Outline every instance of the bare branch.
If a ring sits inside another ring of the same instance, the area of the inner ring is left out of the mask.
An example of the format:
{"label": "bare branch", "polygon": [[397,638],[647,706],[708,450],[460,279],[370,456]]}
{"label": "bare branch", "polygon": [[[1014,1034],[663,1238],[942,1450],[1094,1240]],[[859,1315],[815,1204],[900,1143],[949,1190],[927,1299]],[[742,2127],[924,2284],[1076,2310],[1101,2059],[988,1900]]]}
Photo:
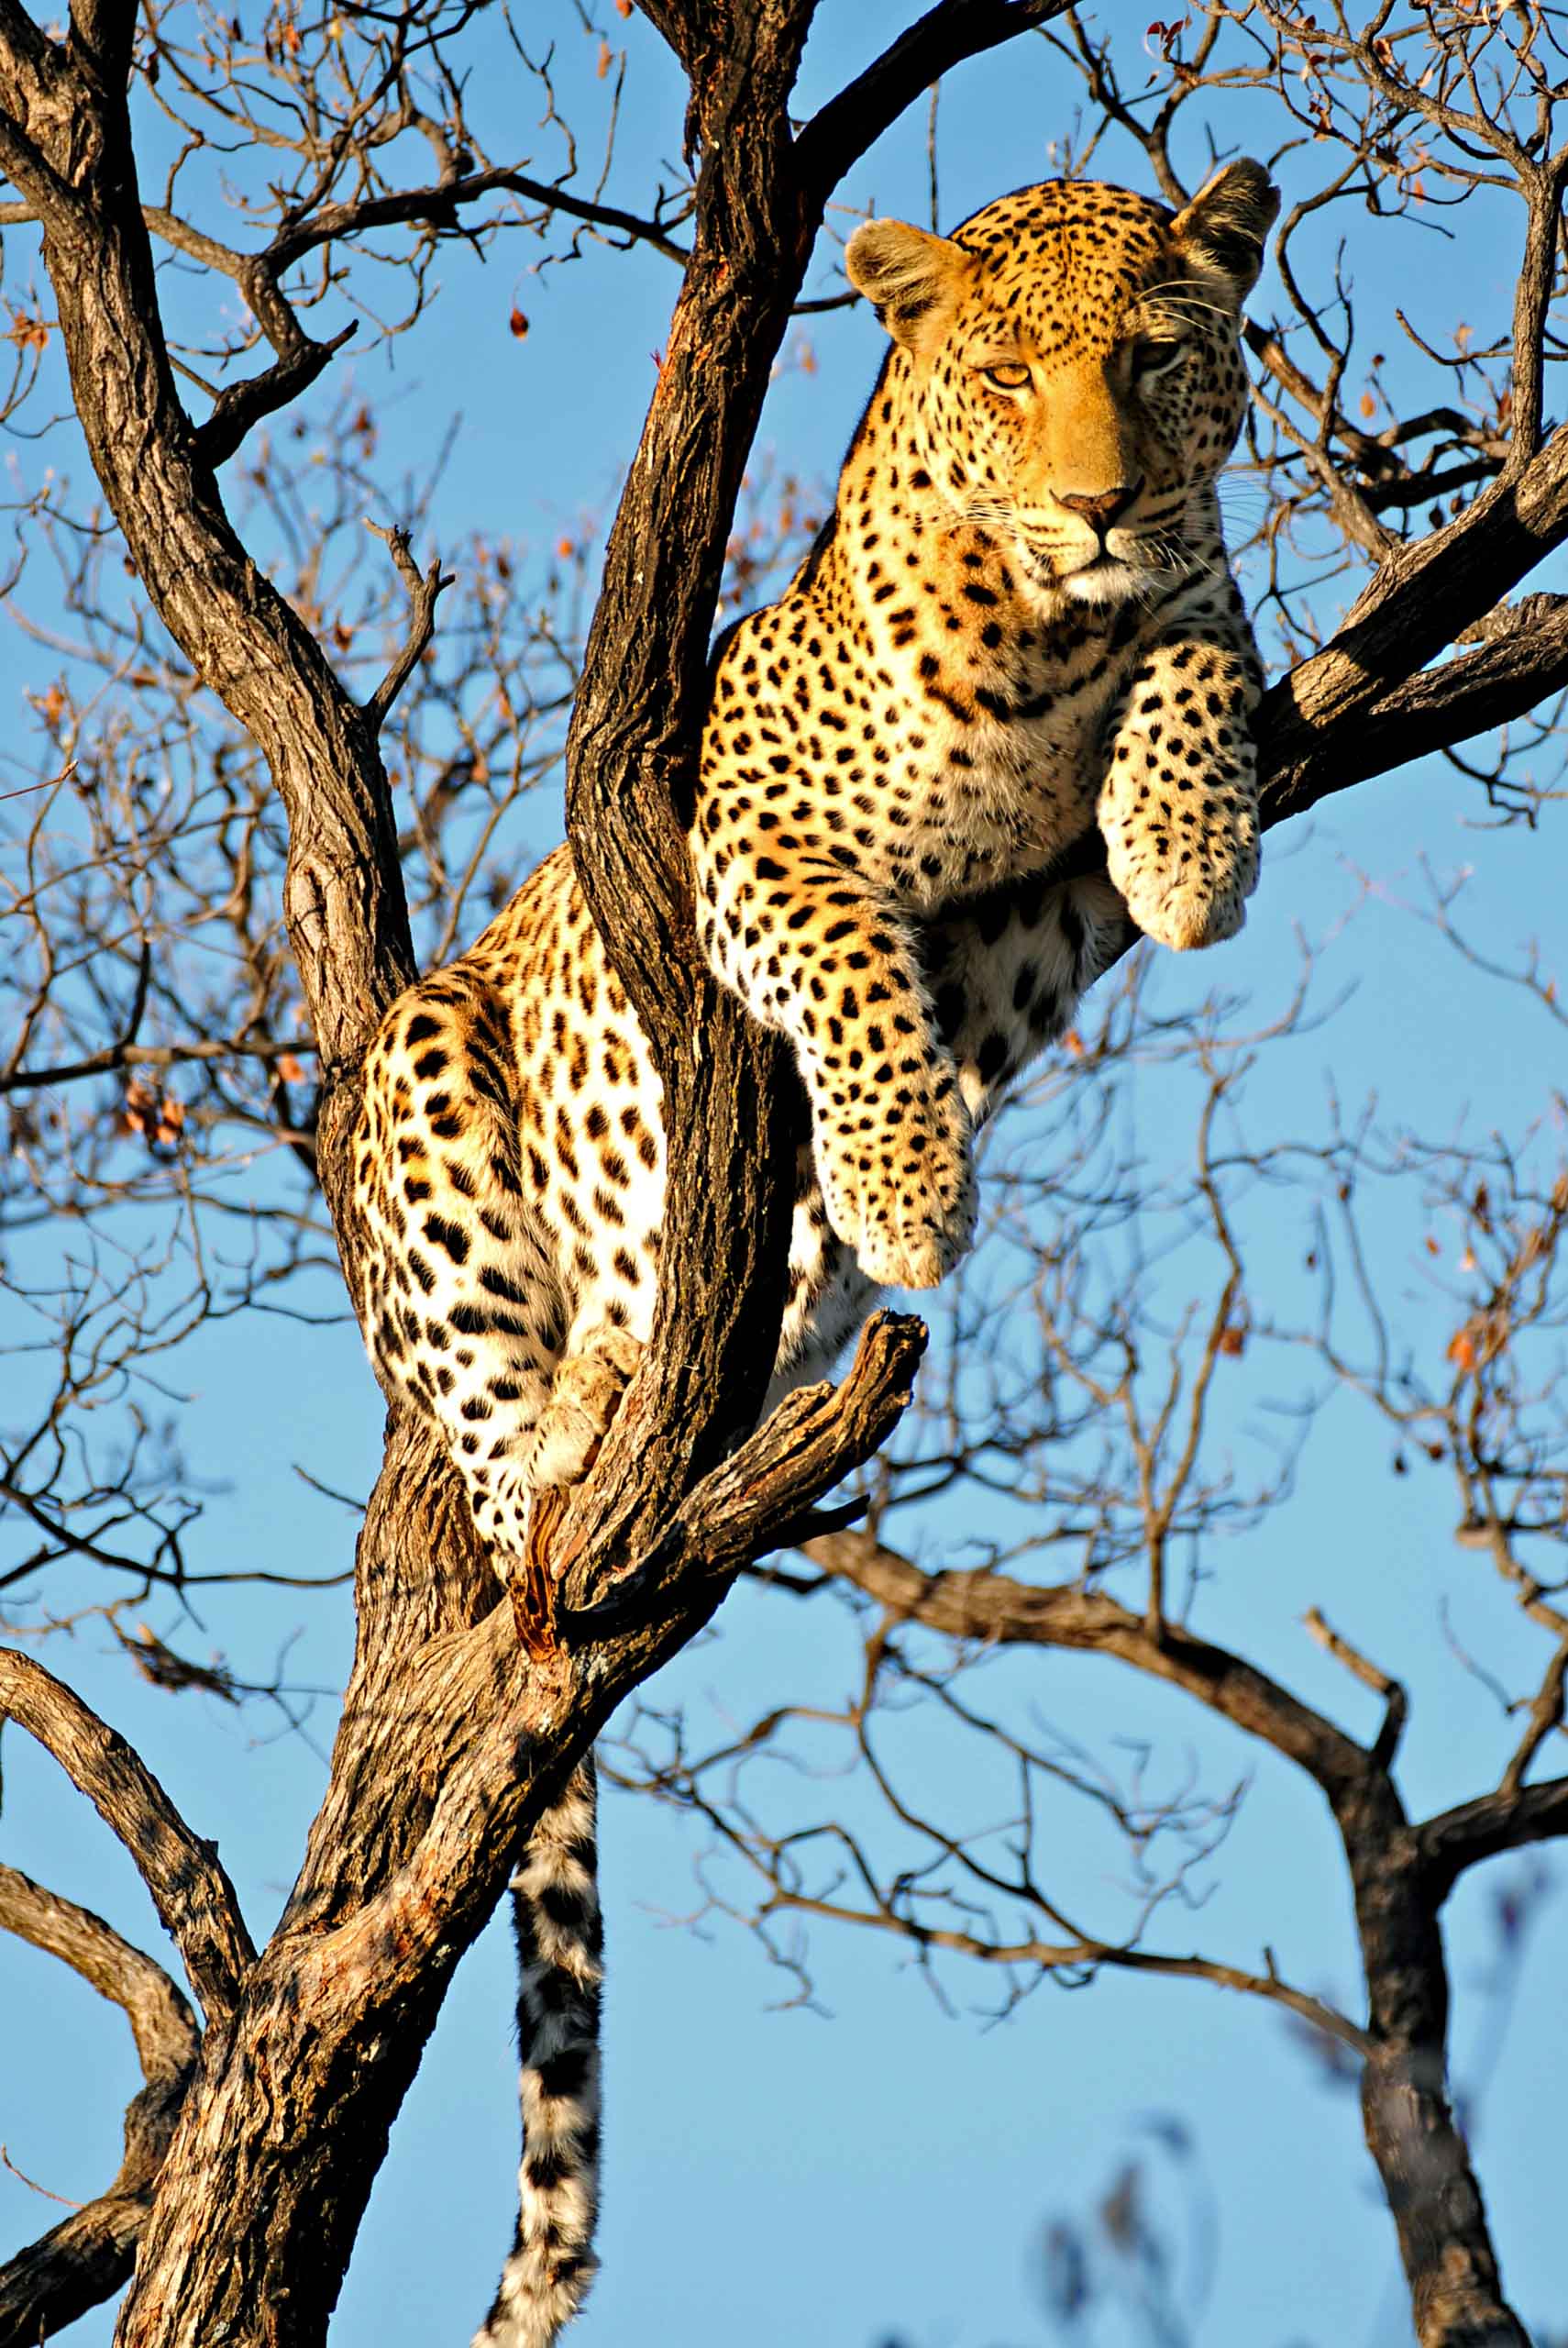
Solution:
{"label": "bare branch", "polygon": [[998,1644],[1082,1648],[1110,1655],[1154,1677],[1187,1689],[1241,1727],[1269,1743],[1336,1793],[1364,1770],[1367,1756],[1349,1738],[1252,1665],[1167,1623],[1153,1636],[1144,1619],[1100,1593],[1069,1586],[1041,1588],[985,1571],[925,1573],[866,1534],[844,1532],[812,1540],[804,1554],[879,1600],[898,1619],[915,1621],[955,1637]]}
{"label": "bare branch", "polygon": [[826,103],[801,130],[796,147],[797,163],[808,199],[820,205],[845,173],[914,100],[960,63],[1042,26],[1064,13],[1071,0],[938,0],[938,4],[905,30],[871,65]]}
{"label": "bare branch", "polygon": [[1303,1618],[1311,1635],[1364,1685],[1385,1698],[1386,1716],[1371,1755],[1375,1767],[1385,1769],[1392,1766],[1408,1716],[1408,1697],[1404,1687],[1364,1656],[1328,1623],[1320,1610],[1313,1606]]}
{"label": "bare branch", "polygon": [[301,336],[293,349],[261,374],[219,391],[208,417],[195,429],[195,446],[203,460],[215,470],[237,452],[248,432],[263,418],[293,402],[318,378],[337,352],[357,333],[358,321],[352,321],[327,342],[316,342]]}
{"label": "bare branch", "polygon": [[443,592],[454,583],[452,575],[443,573],[437,558],[422,577],[412,559],[408,531],[399,528],[387,529],[367,518],[365,527],[387,545],[408,593],[412,609],[409,634],[386,676],[363,706],[364,715],[375,733],[380,731],[392,705],[432,639],[436,602]]}
{"label": "bare branch", "polygon": [[1462,1873],[1484,1860],[1527,1844],[1568,1836],[1568,1777],[1506,1791],[1500,1789],[1432,1817],[1417,1829],[1435,1901],[1444,1900]]}
{"label": "bare branch", "polygon": [[157,1780],[128,1744],[76,1696],[39,1664],[11,1649],[0,1649],[0,1708],[50,1752],[127,1849],[147,1885],[161,1921],[180,1952],[210,2022],[227,2016],[237,1999],[243,1977],[256,1958],[232,1885],[215,1852],[188,1828]]}
{"label": "bare branch", "polygon": [[0,2267],[0,2348],[25,2348],[57,2332],[119,2288],[131,2272],[135,2252],[201,2043],[189,2005],[161,1967],[128,1944],[100,1918],[36,1884],[15,1869],[0,1866],[0,1925],[69,1965],[103,1995],[123,2007],[131,2024],[146,2084],[127,2110],[123,2161],[108,2188]]}

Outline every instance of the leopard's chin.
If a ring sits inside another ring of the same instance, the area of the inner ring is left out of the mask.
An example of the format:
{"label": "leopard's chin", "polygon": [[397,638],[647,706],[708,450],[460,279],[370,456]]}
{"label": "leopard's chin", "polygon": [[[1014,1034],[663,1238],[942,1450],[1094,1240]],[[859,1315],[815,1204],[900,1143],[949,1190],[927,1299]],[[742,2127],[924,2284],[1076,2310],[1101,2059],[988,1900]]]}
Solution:
{"label": "leopard's chin", "polygon": [[1047,619],[1060,619],[1069,604],[1120,603],[1134,592],[1135,570],[1115,558],[1099,555],[1069,567],[1072,561],[1021,538],[1015,543],[1015,554],[1024,588]]}
{"label": "leopard's chin", "polygon": [[1147,593],[1148,578],[1147,570],[1106,553],[1054,581],[1058,593],[1076,603],[1095,605],[1117,604]]}

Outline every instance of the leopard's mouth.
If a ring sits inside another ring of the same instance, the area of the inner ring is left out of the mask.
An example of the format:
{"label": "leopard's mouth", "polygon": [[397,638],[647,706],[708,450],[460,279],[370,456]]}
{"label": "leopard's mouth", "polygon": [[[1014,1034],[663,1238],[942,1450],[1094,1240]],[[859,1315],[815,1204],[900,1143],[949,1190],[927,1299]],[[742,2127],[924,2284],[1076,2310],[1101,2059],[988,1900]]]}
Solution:
{"label": "leopard's mouth", "polygon": [[1108,551],[1102,551],[1056,579],[1057,591],[1076,601],[1095,604],[1120,603],[1147,593],[1148,572],[1141,566]]}
{"label": "leopard's mouth", "polygon": [[1140,564],[1103,547],[1078,554],[1061,548],[1032,544],[1022,540],[1018,549],[1032,590],[1058,604],[1064,596],[1075,601],[1099,604],[1124,601],[1146,589],[1146,573]]}

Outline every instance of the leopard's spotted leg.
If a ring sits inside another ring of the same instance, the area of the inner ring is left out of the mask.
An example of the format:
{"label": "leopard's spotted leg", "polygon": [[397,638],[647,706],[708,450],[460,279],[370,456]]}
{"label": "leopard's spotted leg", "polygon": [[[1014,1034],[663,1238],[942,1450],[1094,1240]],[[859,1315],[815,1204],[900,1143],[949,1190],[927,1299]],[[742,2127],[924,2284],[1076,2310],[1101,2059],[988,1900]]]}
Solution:
{"label": "leopard's spotted leg", "polygon": [[1104,879],[1086,878],[1049,884],[1038,878],[1015,884],[933,923],[927,937],[926,955],[938,1027],[956,1063],[964,1095],[977,1129],[988,1119],[1023,1069],[1066,1030],[1082,992],[1110,966],[1132,935],[1122,898]]}
{"label": "leopard's spotted leg", "polygon": [[1097,815],[1107,846],[1110,874],[1140,929],[1178,951],[1215,944],[1239,932],[1258,872],[1259,827],[1255,753],[1249,722],[1261,688],[1257,662],[1234,590],[1231,609],[1220,609],[1148,650],[1122,697],[1108,732],[1109,764]]}
{"label": "leopard's spotted leg", "polygon": [[[424,983],[395,1006],[368,1058],[357,1199],[356,1299],[378,1374],[388,1392],[439,1423],[465,1484],[476,1528],[515,1603],[536,1492],[586,1473],[639,1354],[635,1341],[606,1321],[574,1330],[548,1231],[524,1195],[515,1102],[507,1086],[505,1035],[487,990],[461,970]],[[518,1953],[519,2088],[525,2128],[516,2237],[476,2348],[546,2348],[584,2303],[597,2266],[591,2245],[598,2202],[602,1930],[594,1840],[595,1782],[591,1756],[536,1823],[511,1888]]]}
{"label": "leopard's spotted leg", "polygon": [[811,1102],[814,1155],[829,1220],[872,1282],[908,1289],[933,1287],[967,1247],[976,1217],[968,1117],[952,1059],[935,1036],[908,921],[882,901],[862,878],[823,855],[789,849],[768,835],[758,848],[710,806],[694,846],[704,904],[701,933],[711,966],[760,1022],[789,1036]]}

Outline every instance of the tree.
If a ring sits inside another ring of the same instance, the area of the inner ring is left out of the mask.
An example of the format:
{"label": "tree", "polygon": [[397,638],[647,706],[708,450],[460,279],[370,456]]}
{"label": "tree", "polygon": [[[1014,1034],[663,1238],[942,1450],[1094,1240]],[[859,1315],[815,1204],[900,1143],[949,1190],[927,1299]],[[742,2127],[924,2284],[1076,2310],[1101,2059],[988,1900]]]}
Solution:
{"label": "tree", "polygon": [[[203,2007],[204,2031],[159,1970],[63,1902],[6,1877],[5,1921],[121,1996],[137,2019],[147,2089],[121,2179],[7,2270],[8,2332],[35,2339],[119,2288],[138,2259],[117,2337],[315,2340],[400,2105],[456,1966],[493,1907],[528,1825],[625,1698],[711,1620],[736,1577],[765,1574],[778,1606],[817,1598],[866,1630],[864,1689],[841,1721],[883,1827],[774,1823],[748,1765],[801,1733],[793,1707],[719,1751],[635,1712],[624,1773],[700,1811],[761,1898],[763,1930],[790,1911],[842,1917],[1031,1984],[1051,1973],[1193,1972],[1285,2005],[1354,2065],[1422,2343],[1514,2339],[1474,2173],[1445,2095],[1448,1981],[1439,1916],[1464,1870],[1568,1824],[1568,1783],[1536,1766],[1561,1730],[1567,1633],[1548,1563],[1562,1527],[1562,1438],[1555,1404],[1561,1172],[1507,1142],[1396,1159],[1463,1226],[1470,1266],[1441,1379],[1402,1360],[1362,1199],[1384,1171],[1383,1137],[1353,1121],[1313,1148],[1240,1144],[1230,1124],[1246,1053],[1144,1008],[1141,963],[1081,1039],[1051,1156],[999,1168],[1007,1243],[979,1257],[949,1306],[955,1333],[894,1454],[824,1511],[903,1417],[924,1335],[887,1314],[838,1388],[801,1394],[753,1434],[780,1301],[790,1084],[778,1055],[694,963],[679,813],[733,516],[771,368],[842,176],[910,104],[970,57],[1024,42],[1063,116],[1083,110],[1065,166],[1093,169],[1113,134],[1173,202],[1207,140],[1283,156],[1285,325],[1256,325],[1268,647],[1282,665],[1260,727],[1269,825],[1429,750],[1469,770],[1499,819],[1544,815],[1557,695],[1568,681],[1568,603],[1509,596],[1568,535],[1568,443],[1546,423],[1564,184],[1556,19],[1219,7],[1116,39],[1051,0],[942,0],[801,122],[791,119],[811,0],[644,1],[685,78],[688,171],[639,211],[515,161],[476,114],[470,53],[493,70],[498,28],[462,6],[241,20],[82,1],[67,29],[0,9],[0,162],[34,226],[55,315],[30,294],[13,312],[15,420],[48,407],[57,352],[104,508],[73,506],[54,481],[27,493],[23,541],[57,557],[59,681],[38,693],[43,770],[16,804],[13,1293],[53,1293],[58,1379],[6,1444],[19,1582],[74,1556],[146,1590],[200,1582],[191,1548],[200,1495],[176,1441],[134,1395],[111,1435],[101,1413],[214,1315],[252,1310],[353,1245],[344,1147],[358,1061],[381,1013],[430,950],[446,951],[491,873],[495,827],[564,743],[569,829],[591,902],[655,1044],[672,1140],[673,1228],[653,1350],[592,1475],[548,1526],[558,1594],[542,1574],[521,1650],[443,1462],[420,1429],[397,1423],[356,1555],[357,1647],[328,1782],[282,1923],[258,1955],[226,1876],[144,1765],[30,1655],[4,1661],[6,1711],[62,1761],[137,1860]],[[339,410],[313,511],[269,422],[311,388],[344,340],[341,313],[413,329],[461,240],[531,230],[552,259],[602,240],[653,247],[681,278],[580,650],[581,547],[560,556],[541,614],[488,540],[452,565],[411,551],[429,529],[434,467],[388,535],[405,599],[401,644],[384,583],[344,552],[367,497],[378,419],[363,404]],[[1380,1695],[1382,1727],[1365,1744],[1235,1648],[1196,1634],[1176,1590],[1223,1529],[1259,1526],[1289,1488],[1287,1467],[1249,1495],[1209,1466],[1225,1367],[1275,1339],[1364,1394],[1400,1448],[1458,1479],[1467,1554],[1485,1556],[1550,1650],[1496,1788],[1412,1821],[1394,1770],[1407,1698],[1386,1667],[1323,1623],[1325,1645]],[[1323,1794],[1355,1899],[1365,2014],[1235,1962],[1146,1944],[1231,1806],[1209,1795],[1133,1799],[968,1690],[999,1648],[1111,1655],[1283,1753]],[[1371,365],[1320,215],[1374,219],[1387,238],[1508,221],[1520,261],[1510,319]],[[1163,1240],[1110,1271],[1106,1235],[1133,1226],[1117,1105],[1143,1066],[1198,1094],[1194,1171],[1136,1211],[1208,1250],[1203,1313],[1180,1320],[1180,1257]],[[1140,1867],[1134,1914],[1110,1933],[1043,1884],[1033,1838],[1041,1788],[1070,1777],[1104,1807]],[[905,1793],[882,1731],[912,1692],[923,1717],[1004,1756],[1017,1810],[990,1836]],[[1249,1278],[1241,1198],[1305,1168],[1321,1194],[1320,1310],[1268,1316]],[[237,1267],[204,1234],[229,1208],[218,1160],[238,1130],[285,1143],[297,1172],[267,1175]],[[930,1532],[956,1542],[981,1491],[1006,1504],[980,1563],[930,1571],[885,1538],[918,1501]],[[512,30],[508,70],[559,120],[553,62]],[[31,1237],[46,1213],[86,1235],[40,1282]],[[120,1080],[118,1131],[60,1105],[105,1075]],[[155,1633],[135,1641],[145,1670],[187,1681],[193,1668]],[[186,281],[231,282],[245,308],[213,322]],[[1074,1578],[1017,1570],[1068,1543]],[[1537,1016],[1557,1016],[1545,973],[1524,972]]]}

